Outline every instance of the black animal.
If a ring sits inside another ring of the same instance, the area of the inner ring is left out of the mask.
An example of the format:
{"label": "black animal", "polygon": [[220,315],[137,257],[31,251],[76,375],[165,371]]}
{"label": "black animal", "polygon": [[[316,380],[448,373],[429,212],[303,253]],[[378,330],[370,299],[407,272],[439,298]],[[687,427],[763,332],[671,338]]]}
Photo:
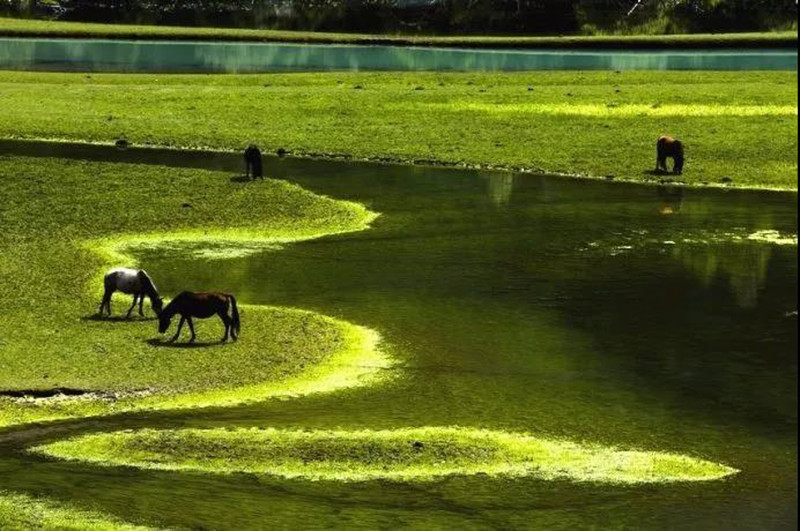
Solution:
{"label": "black animal", "polygon": [[184,321],[188,323],[192,335],[189,342],[194,342],[196,337],[191,317],[208,318],[218,314],[225,327],[225,332],[222,342],[227,341],[229,334],[235,342],[240,332],[240,319],[236,301],[233,295],[216,292],[199,293],[184,291],[175,297],[159,314],[159,333],[165,333],[170,325],[172,317],[176,314],[180,314],[181,318],[177,331],[169,342],[174,342],[179,337]]}
{"label": "black animal", "polygon": [[656,171],[662,170],[668,172],[667,163],[667,158],[673,158],[673,173],[680,175],[682,173],[685,159],[684,154],[684,147],[682,142],[669,136],[661,136],[657,142],[657,156]]}
{"label": "black animal", "polygon": [[244,152],[244,156],[246,167],[246,176],[250,177],[254,180],[259,178],[263,179],[263,168],[262,155],[260,149],[255,145],[251,144]]}

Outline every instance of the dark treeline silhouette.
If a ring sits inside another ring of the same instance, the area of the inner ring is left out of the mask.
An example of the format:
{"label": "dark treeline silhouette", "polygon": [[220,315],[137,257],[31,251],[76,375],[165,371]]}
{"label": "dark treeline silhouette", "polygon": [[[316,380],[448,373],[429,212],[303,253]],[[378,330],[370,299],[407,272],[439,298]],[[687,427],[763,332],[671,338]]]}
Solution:
{"label": "dark treeline silhouette", "polygon": [[0,11],[17,16],[51,17],[63,20],[194,26],[217,26],[346,32],[421,34],[533,34],[622,33],[683,33],[763,30],[797,28],[797,0],[412,0],[0,0]]}

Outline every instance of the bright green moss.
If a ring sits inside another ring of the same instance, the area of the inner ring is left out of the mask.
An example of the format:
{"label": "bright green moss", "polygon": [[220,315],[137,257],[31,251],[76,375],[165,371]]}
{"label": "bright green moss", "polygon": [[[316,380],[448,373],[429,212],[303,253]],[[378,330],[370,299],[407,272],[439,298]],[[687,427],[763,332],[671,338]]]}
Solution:
{"label": "bright green moss", "polygon": [[128,524],[111,516],[96,512],[79,509],[59,503],[24,495],[0,491],[0,528],[9,531],[24,531],[33,529],[50,530],[128,531],[145,531],[153,528]]}
{"label": "bright green moss", "polygon": [[565,480],[610,483],[658,483],[714,480],[736,473],[736,469],[694,458],[668,453],[621,450],[614,448],[543,439],[521,434],[477,429],[441,427],[389,430],[329,431],[264,429],[152,430],[128,431],[84,436],[37,447],[32,450],[56,458],[78,460],[106,465],[121,465],[170,470],[187,470],[217,473],[241,472],[317,480],[358,481],[381,479],[408,481],[428,480],[451,475],[530,476],[546,480]]}

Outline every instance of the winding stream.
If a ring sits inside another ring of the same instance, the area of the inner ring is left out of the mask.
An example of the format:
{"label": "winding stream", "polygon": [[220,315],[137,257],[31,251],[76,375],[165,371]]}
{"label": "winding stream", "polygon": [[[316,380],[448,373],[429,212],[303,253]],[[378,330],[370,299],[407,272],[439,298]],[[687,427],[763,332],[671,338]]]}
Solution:
{"label": "winding stream", "polygon": [[597,70],[797,70],[797,50],[785,49],[633,50],[462,49],[373,45],[321,45],[277,43],[138,41],[87,39],[0,38],[0,68],[86,71],[163,72],[262,72],[288,70],[337,70],[448,71]]}
{"label": "winding stream", "polygon": [[[332,197],[359,201],[381,214],[370,230],[293,244],[284,248],[226,259],[145,252],[138,257],[166,293],[209,288],[233,291],[242,302],[305,308],[373,328],[387,340],[384,347],[398,362],[391,382],[337,393],[223,409],[125,415],[6,430],[0,440],[0,475],[6,489],[94,507],[129,521],[178,527],[261,528],[265,526],[394,525],[705,527],[733,519],[742,527],[785,527],[796,523],[797,309],[797,245],[776,245],[757,235],[797,235],[796,194],[688,189],[582,181],[531,175],[270,158],[265,173]],[[609,486],[520,478],[454,477],[426,483],[342,483],[115,468],[52,461],[20,452],[24,447],[78,434],[139,427],[261,427],[293,429],[395,429],[424,426],[460,426],[529,432],[548,437],[682,453],[732,465],[743,472],[725,480],[701,484]],[[118,151],[105,147],[0,143],[0,148],[18,153],[216,168],[237,174],[239,155],[140,150]]]}

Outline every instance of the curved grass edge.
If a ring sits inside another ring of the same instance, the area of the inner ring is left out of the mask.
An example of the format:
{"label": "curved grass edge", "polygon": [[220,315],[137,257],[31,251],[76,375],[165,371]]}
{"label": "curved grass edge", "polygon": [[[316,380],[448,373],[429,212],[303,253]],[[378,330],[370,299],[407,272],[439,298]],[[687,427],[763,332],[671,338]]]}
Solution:
{"label": "curved grass edge", "polygon": [[255,29],[140,25],[113,24],[27,19],[0,17],[0,37],[82,38],[142,40],[146,39],[245,42],[260,42],[322,44],[378,45],[436,47],[499,48],[697,48],[765,47],[796,48],[798,36],[796,31],[706,34],[650,35],[504,36],[417,36]]}
{"label": "curved grass edge", "polygon": [[58,502],[23,494],[0,490],[0,528],[7,530],[43,529],[109,531],[147,531],[155,528],[127,523],[112,516],[92,510],[82,509]]}
{"label": "curved grass edge", "polygon": [[[737,183],[695,182],[674,181],[673,176],[665,175],[663,180],[635,178],[617,178],[610,180],[604,176],[582,173],[570,173],[550,171],[541,168],[501,164],[454,162],[448,160],[386,157],[382,156],[370,156],[362,157],[339,153],[293,151],[287,158],[340,162],[354,162],[374,164],[378,166],[394,166],[398,165],[422,167],[443,168],[456,171],[467,171],[476,170],[519,173],[571,179],[649,186],[663,186],[665,183],[689,189],[708,189],[753,191],[798,194],[798,188],[775,185],[763,186]],[[89,141],[78,138],[58,137],[49,137],[26,135],[6,136],[0,135],[0,141],[37,142],[59,144],[76,144],[94,146],[114,147],[114,143],[109,141]],[[188,152],[237,153],[235,148],[226,149],[210,146],[172,145],[149,144],[131,146],[143,150],[149,149]]]}
{"label": "curved grass edge", "polygon": [[684,455],[665,452],[623,450],[613,447],[536,437],[529,434],[451,426],[374,430],[305,430],[271,428],[147,429],[84,435],[30,448],[29,452],[50,458],[86,462],[102,466],[121,466],[172,471],[224,474],[242,473],[302,480],[357,482],[377,480],[400,481],[428,481],[450,476],[484,476],[514,478],[530,477],[541,480],[635,485],[719,480],[740,472],[732,467]]}
{"label": "curved grass edge", "polygon": [[[336,391],[350,387],[375,384],[387,376],[384,371],[393,365],[393,360],[380,349],[380,334],[375,330],[302,309],[243,304],[239,306],[250,311],[275,310],[313,316],[338,329],[344,340],[341,348],[319,364],[277,381],[263,382],[228,388],[220,388],[181,393],[121,393],[117,399],[109,400],[92,395],[62,399],[57,401],[47,400],[15,407],[2,407],[4,400],[0,400],[0,429],[24,424],[101,416],[128,412],[232,406],[278,398],[283,399]],[[118,236],[84,241],[76,244],[100,256],[104,264],[86,286],[86,291],[98,300],[102,292],[102,278],[107,268],[122,266],[131,267],[138,263],[129,251],[138,248],[162,244],[217,244],[271,247],[345,233],[366,230],[379,215],[354,202],[340,201],[350,204],[362,213],[358,224],[347,229],[327,231],[292,231],[249,229],[200,229]]]}

